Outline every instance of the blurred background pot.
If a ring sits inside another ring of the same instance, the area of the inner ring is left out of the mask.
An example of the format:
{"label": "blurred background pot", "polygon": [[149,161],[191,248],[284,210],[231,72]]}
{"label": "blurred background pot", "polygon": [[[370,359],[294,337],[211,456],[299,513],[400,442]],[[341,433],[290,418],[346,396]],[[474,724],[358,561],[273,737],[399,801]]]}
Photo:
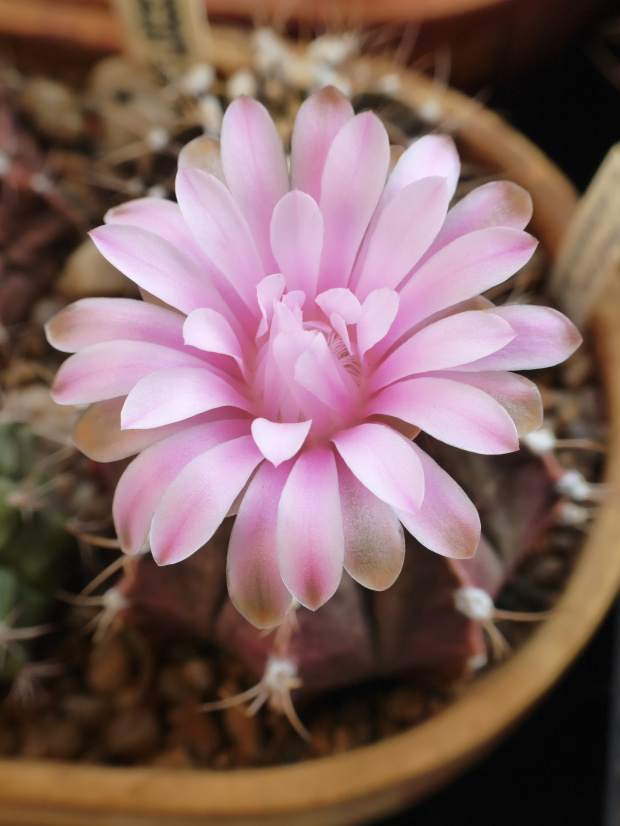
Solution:
{"label": "blurred background pot", "polygon": [[[297,826],[350,824],[377,817],[404,806],[443,784],[486,751],[544,694],[578,653],[597,626],[612,601],[620,581],[620,556],[616,548],[620,531],[620,513],[609,504],[602,505],[568,587],[552,615],[510,661],[469,686],[458,701],[432,719],[405,733],[350,753],[284,767],[219,773],[199,771],[82,766],[28,761],[0,761],[0,823],[57,826],[146,826],[210,823],[214,826]],[[532,230],[552,258],[555,254],[576,202],[576,194],[566,179],[535,147],[494,114],[456,92],[445,91],[412,72],[402,74],[399,96],[415,109],[433,110],[437,121],[451,123],[461,150],[470,158],[527,188],[533,196],[535,207]],[[607,483],[620,484],[620,333],[616,322],[618,305],[609,300],[593,321],[601,368],[608,393],[611,430]],[[360,72],[385,74],[391,66],[366,57],[359,62]]]}
{"label": "blurred background pot", "polygon": [[[473,91],[483,86],[497,88],[525,70],[556,55],[577,35],[614,8],[613,0],[287,0],[208,0],[206,6],[213,21],[231,20],[296,27],[303,33],[326,30],[341,31],[345,28],[371,30],[369,42],[384,50],[400,46],[401,58],[409,62],[421,60],[424,67],[448,75],[453,85]],[[17,55],[44,66],[46,60],[61,58],[66,65],[83,66],[95,53],[101,56],[118,50],[123,40],[110,6],[110,0],[0,0],[0,32],[13,36],[12,46]],[[30,48],[32,40],[40,42],[42,50],[34,56]]]}

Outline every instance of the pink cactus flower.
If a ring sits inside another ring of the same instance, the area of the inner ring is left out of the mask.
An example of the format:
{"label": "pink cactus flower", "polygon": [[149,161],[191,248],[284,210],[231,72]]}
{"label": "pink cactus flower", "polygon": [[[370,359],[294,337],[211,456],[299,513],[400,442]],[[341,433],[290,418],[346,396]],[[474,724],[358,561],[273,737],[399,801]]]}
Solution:
{"label": "pink cactus flower", "polygon": [[90,406],[77,426],[75,441],[92,459],[108,461],[138,454],[118,482],[112,511],[123,550],[137,554],[149,537],[154,559],[161,565],[182,561],[210,539],[226,515],[237,513],[228,550],[228,587],[233,604],[258,628],[280,624],[294,600],[314,610],[335,594],[344,568],[359,584],[385,590],[400,573],[405,549],[403,527],[434,552],[453,557],[471,557],[480,539],[479,513],[459,486],[411,438],[421,431],[463,449],[492,455],[518,450],[520,436],[540,426],[543,408],[534,382],[508,371],[544,367],[563,361],[581,342],[576,328],[556,310],[537,306],[495,306],[479,294],[507,279],[528,261],[537,243],[523,229],[532,215],[530,197],[516,185],[496,182],[479,187],[449,209],[461,168],[451,139],[431,134],[414,142],[392,168],[387,130],[372,112],[355,115],[348,100],[331,87],[312,95],[301,107],[294,127],[289,173],[284,148],[268,112],[256,101],[240,97],[225,112],[219,155],[200,138],[181,153],[176,188],[178,203],[146,197],[113,209],[91,237],[104,256],[139,285],[146,300],[93,298],[77,301],[48,324],[48,339],[60,350],[76,353],[60,367],[52,393],[58,403]]}

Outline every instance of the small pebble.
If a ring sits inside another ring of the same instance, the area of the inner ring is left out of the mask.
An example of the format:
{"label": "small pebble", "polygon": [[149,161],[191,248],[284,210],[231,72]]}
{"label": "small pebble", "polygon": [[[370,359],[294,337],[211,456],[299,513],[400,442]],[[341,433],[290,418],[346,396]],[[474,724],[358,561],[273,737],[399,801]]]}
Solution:
{"label": "small pebble", "polygon": [[225,709],[223,713],[226,730],[234,746],[240,764],[245,765],[253,763],[259,755],[261,734],[259,722],[257,716],[248,716],[243,709],[234,707]]}
{"label": "small pebble", "polygon": [[112,694],[117,692],[131,681],[132,675],[132,665],[130,653],[121,635],[116,635],[103,639],[92,647],[86,673],[86,680],[88,687],[97,694]]}
{"label": "small pebble", "polygon": [[144,708],[136,708],[121,711],[112,719],[103,732],[103,741],[105,749],[113,756],[130,759],[143,759],[153,754],[157,748],[160,738],[160,732],[157,718],[151,710]]}

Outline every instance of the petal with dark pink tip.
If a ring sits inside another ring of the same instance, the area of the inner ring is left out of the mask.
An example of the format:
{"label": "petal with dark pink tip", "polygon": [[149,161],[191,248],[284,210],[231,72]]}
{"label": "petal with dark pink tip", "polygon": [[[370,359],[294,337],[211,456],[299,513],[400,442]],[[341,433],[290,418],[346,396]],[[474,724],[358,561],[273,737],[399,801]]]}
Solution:
{"label": "petal with dark pink tip", "polygon": [[212,537],[251,475],[263,458],[250,435],[224,442],[203,453],[189,462],[167,489],[155,512],[151,527],[151,545],[154,558],[158,564],[165,565],[181,561],[196,551]]}
{"label": "petal with dark pink tip", "polygon": [[366,423],[338,432],[332,439],[342,459],[357,478],[364,485],[377,497],[392,507],[412,512],[417,511],[422,503],[424,494],[424,479],[421,464],[411,442],[391,428],[379,423]]}
{"label": "petal with dark pink tip", "polygon": [[575,325],[565,316],[552,308],[533,306],[514,305],[499,307],[486,311],[504,319],[512,326],[516,334],[514,339],[499,351],[459,368],[463,370],[525,370],[542,368],[555,365],[563,361],[575,351],[582,341],[582,337]]}
{"label": "petal with dark pink tip", "polygon": [[198,169],[185,169],[178,172],[176,180],[176,192],[183,216],[193,236],[204,251],[253,313],[257,312],[255,286],[266,274],[254,240],[245,219],[226,186],[213,176]]}
{"label": "petal with dark pink tip", "polygon": [[374,590],[383,590],[391,586],[400,573],[404,561],[405,543],[402,526],[393,509],[375,496],[354,476],[340,458],[338,464],[339,486],[343,517],[345,544],[345,569],[359,584]]}
{"label": "petal with dark pink tip", "polygon": [[276,535],[277,551],[281,576],[287,588],[300,603],[311,610],[316,610],[334,594],[341,580],[344,560],[344,535],[336,463],[333,451],[326,447],[315,447],[302,453],[295,463],[284,486],[279,504]]}
{"label": "petal with dark pink tip", "polygon": [[182,329],[184,320],[182,315],[155,305],[133,299],[119,298],[85,298],[71,304],[59,312],[47,323],[45,328],[48,341],[57,349],[63,352],[76,352],[89,346],[115,340],[147,341],[179,349],[184,346]]}
{"label": "petal with dark pink tip", "polygon": [[266,273],[273,272],[276,268],[270,244],[270,222],[275,206],[289,189],[289,176],[282,142],[272,119],[264,106],[257,101],[244,96],[233,101],[228,107],[224,116],[221,133],[221,154],[222,166],[228,187],[245,218],[256,242]]}
{"label": "petal with dark pink tip", "polygon": [[412,183],[399,192],[386,204],[374,228],[368,232],[355,266],[351,280],[352,287],[361,301],[375,289],[382,287],[396,289],[410,271],[418,262],[438,233],[446,216],[449,201],[448,188],[445,178],[429,177]]}
{"label": "petal with dark pink tip", "polygon": [[332,143],[325,164],[321,187],[320,207],[324,222],[324,234],[318,290],[323,291],[335,287],[346,287],[363,237],[383,190],[389,161],[389,142],[385,128],[374,114],[367,112],[356,116],[345,124]]}
{"label": "petal with dark pink tip", "polygon": [[376,414],[388,415],[415,425],[430,435],[448,444],[467,450],[484,454],[500,454],[518,450],[519,446],[517,430],[512,419],[504,407],[488,394],[475,387],[448,379],[436,377],[421,377],[400,382],[384,389],[367,404],[367,415]]}
{"label": "petal with dark pink tip", "polygon": [[115,341],[92,345],[69,357],[61,366],[55,378],[52,393],[54,400],[61,404],[86,404],[128,394],[140,380],[159,369],[179,367],[195,368],[203,363],[197,358],[187,353],[158,344],[140,341]]}
{"label": "petal with dark pink tip", "polygon": [[145,542],[155,511],[167,489],[190,461],[222,443],[241,437],[249,432],[249,422],[241,420],[227,420],[187,427],[144,450],[126,469],[118,482],[113,503],[113,515],[117,533],[123,550],[128,553],[138,553]]}
{"label": "petal with dark pink tip", "polygon": [[459,485],[423,451],[413,444],[423,468],[425,481],[425,492],[423,504],[417,513],[396,512],[399,518],[407,530],[423,545],[433,551],[444,556],[456,558],[469,558],[474,555],[480,539],[480,520],[477,510]]}
{"label": "petal with dark pink tip", "polygon": [[96,228],[89,233],[95,244],[104,257],[142,288],[171,306],[187,314],[198,307],[211,307],[227,313],[227,309],[217,291],[212,287],[204,266],[152,231],[125,224],[112,224]]}
{"label": "petal with dark pink tip", "polygon": [[164,369],[152,373],[137,383],[128,395],[121,416],[122,428],[149,428],[158,427],[185,419],[203,412],[223,407],[234,407],[251,412],[253,406],[227,379],[205,368],[183,367],[176,369]]}
{"label": "petal with dark pink tip", "polygon": [[332,85],[324,88],[307,98],[299,109],[293,130],[291,150],[291,186],[310,195],[318,204],[321,196],[321,185],[324,167],[329,150],[336,136],[344,125],[355,116],[350,100]]}
{"label": "petal with dark pink tip", "polygon": [[291,467],[288,463],[277,468],[266,462],[260,466],[243,496],[230,538],[227,560],[227,576],[229,596],[238,611],[250,622],[258,628],[271,628],[280,624],[290,609],[293,597],[284,584],[280,572],[277,553],[276,536],[279,501]]}
{"label": "petal with dark pink tip", "polygon": [[425,327],[397,348],[374,372],[368,386],[371,392],[398,380],[414,374],[447,369],[475,360],[501,349],[515,337],[515,332],[507,321],[485,311],[465,311],[445,318]]}

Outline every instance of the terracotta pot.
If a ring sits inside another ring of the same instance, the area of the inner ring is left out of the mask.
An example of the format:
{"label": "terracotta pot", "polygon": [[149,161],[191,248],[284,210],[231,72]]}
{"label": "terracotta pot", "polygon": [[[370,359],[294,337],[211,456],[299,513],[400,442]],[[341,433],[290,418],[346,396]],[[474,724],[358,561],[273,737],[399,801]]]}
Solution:
{"label": "terracotta pot", "polygon": [[[498,86],[524,70],[558,53],[591,22],[614,9],[613,0],[288,0],[207,0],[206,5],[212,18],[263,19],[299,22],[337,30],[344,25],[351,27],[379,27],[382,40],[393,38],[384,48],[397,45],[403,36],[404,24],[409,24],[403,43],[409,61],[421,59],[432,72],[434,57],[448,68],[451,84],[476,91],[481,85]],[[0,33],[42,41],[48,54],[62,46],[65,61],[67,45],[71,47],[78,62],[81,47],[103,53],[119,50],[122,35],[107,0],[0,0]]]}
{"label": "terracotta pot", "polygon": [[[176,826],[205,823],[213,826],[333,826],[356,823],[388,813],[406,805],[444,783],[486,751],[545,693],[579,652],[604,616],[620,584],[620,511],[611,503],[602,505],[567,588],[552,615],[510,661],[472,684],[452,706],[408,732],[346,754],[284,767],[223,772],[82,766],[31,761],[0,761],[0,823],[27,826]],[[486,166],[530,190],[536,203],[532,230],[553,257],[576,202],[576,194],[566,179],[535,147],[494,114],[451,90],[436,98],[436,88],[425,79],[407,71],[402,77],[402,96],[415,107],[434,105],[442,118],[455,125],[458,141],[470,157],[483,159]],[[620,329],[617,323],[619,306],[609,301],[594,319],[593,328],[599,348],[601,369],[608,390],[611,437],[606,482],[620,485]],[[362,70],[385,72],[387,66],[365,59]]]}

